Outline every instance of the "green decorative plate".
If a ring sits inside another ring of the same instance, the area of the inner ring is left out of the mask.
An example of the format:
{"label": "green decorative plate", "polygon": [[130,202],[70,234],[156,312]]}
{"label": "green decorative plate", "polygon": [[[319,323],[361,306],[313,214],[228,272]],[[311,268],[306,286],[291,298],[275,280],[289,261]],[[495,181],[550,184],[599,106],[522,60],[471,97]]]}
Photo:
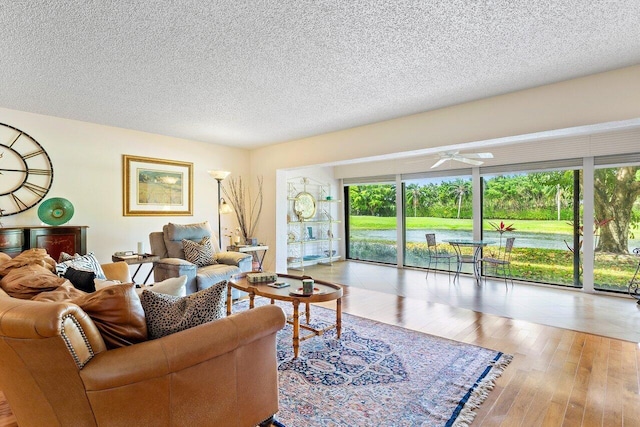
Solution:
{"label": "green decorative plate", "polygon": [[72,217],[74,213],[74,208],[72,203],[66,199],[57,197],[48,199],[41,203],[38,209],[38,216],[42,222],[54,226],[63,224],[69,221]]}

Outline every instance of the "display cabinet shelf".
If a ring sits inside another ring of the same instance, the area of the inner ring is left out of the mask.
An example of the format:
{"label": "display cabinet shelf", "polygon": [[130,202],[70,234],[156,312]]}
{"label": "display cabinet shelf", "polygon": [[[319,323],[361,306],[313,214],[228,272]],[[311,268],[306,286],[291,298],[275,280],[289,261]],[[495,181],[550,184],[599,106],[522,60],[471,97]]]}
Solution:
{"label": "display cabinet shelf", "polygon": [[335,204],[341,202],[331,196],[330,185],[308,178],[303,177],[288,180],[288,196],[287,197],[289,205],[287,222],[288,226],[288,249],[287,268],[304,270],[304,267],[321,263],[329,264],[340,259],[337,242],[341,240],[335,237],[339,220],[334,219],[336,212]]}

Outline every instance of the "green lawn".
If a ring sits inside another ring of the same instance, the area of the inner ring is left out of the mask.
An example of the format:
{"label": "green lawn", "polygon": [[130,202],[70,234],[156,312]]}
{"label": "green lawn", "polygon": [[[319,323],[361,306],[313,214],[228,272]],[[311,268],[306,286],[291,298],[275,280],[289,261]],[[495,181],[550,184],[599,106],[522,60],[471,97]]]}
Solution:
{"label": "green lawn", "polygon": [[[407,229],[435,229],[472,230],[472,219],[451,219],[427,217],[406,217]],[[512,220],[504,222],[507,226],[512,224],[516,230],[524,232],[570,234],[572,230],[572,226],[565,221],[531,220]],[[350,226],[354,229],[373,229],[377,230],[388,229],[395,229],[397,226],[395,217],[355,216],[350,216],[349,221]],[[499,223],[500,219],[493,221],[484,221],[484,229],[491,229],[489,222]]]}
{"label": "green lawn", "polygon": [[[536,282],[561,284],[573,286],[573,261],[571,252],[567,250],[556,250],[537,248],[516,248],[513,253],[512,262],[513,277]],[[614,255],[597,253],[596,261],[595,281],[599,287],[625,292],[637,264],[637,258],[631,255]],[[365,240],[367,241],[352,241],[351,245],[357,244],[363,260],[364,259],[386,262],[396,257],[395,241]],[[407,229],[435,229],[472,230],[472,219],[448,219],[424,217],[416,218],[410,216],[407,220]],[[571,234],[571,225],[564,221],[532,220],[505,221],[505,225],[513,225],[516,231],[538,233],[556,233]],[[396,229],[395,217],[353,216],[349,219],[351,228],[373,230]],[[407,253],[412,254],[415,259],[426,259],[426,243],[408,243]],[[487,220],[484,222],[485,229],[492,229]]]}

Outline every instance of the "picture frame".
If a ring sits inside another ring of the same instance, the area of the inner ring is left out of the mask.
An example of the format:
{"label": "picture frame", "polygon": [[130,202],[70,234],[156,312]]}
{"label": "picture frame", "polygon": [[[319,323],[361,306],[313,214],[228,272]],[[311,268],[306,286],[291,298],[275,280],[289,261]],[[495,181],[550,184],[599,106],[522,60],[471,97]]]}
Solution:
{"label": "picture frame", "polygon": [[193,216],[193,163],[171,160],[125,155],[123,157],[123,216]]}

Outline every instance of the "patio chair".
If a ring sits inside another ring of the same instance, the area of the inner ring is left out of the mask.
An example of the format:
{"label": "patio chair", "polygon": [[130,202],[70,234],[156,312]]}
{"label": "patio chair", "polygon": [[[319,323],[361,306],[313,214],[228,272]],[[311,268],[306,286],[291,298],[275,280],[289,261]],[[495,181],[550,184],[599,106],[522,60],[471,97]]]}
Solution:
{"label": "patio chair", "polygon": [[448,269],[447,271],[450,279],[451,269],[451,261],[455,259],[457,263],[457,255],[438,248],[438,244],[436,242],[436,237],[435,233],[426,233],[425,235],[427,242],[427,251],[429,259],[426,276],[427,278],[433,262],[435,264],[433,270],[437,270],[437,265],[440,260],[446,261],[448,264]]}
{"label": "patio chair", "polygon": [[[492,267],[495,275],[498,276],[499,272],[505,281],[505,286],[507,286],[507,280],[510,279],[513,287],[513,280],[511,272],[511,255],[514,245],[515,237],[510,237],[506,239],[504,251],[495,257],[484,257],[478,260],[484,267],[490,268]],[[485,284],[487,277],[487,270],[482,270],[485,278]]]}

